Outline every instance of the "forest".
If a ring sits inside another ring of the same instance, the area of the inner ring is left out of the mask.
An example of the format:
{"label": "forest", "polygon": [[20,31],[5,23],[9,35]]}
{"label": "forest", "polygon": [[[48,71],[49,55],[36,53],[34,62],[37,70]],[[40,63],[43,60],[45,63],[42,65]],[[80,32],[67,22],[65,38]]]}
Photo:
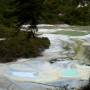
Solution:
{"label": "forest", "polygon": [[[26,12],[29,17],[33,12],[33,14],[35,19],[34,22],[37,18],[38,23],[44,23],[55,24],[64,23],[74,25],[90,25],[90,1],[88,0],[67,0],[69,1],[65,0],[33,0],[33,2],[30,0],[29,0],[26,2],[22,0],[22,1],[20,4],[19,1],[21,0],[0,0],[0,24],[1,26],[4,25],[7,27],[11,27],[15,25],[15,24],[19,22],[17,20],[18,16],[17,14],[21,9],[23,10],[21,14],[19,14],[19,16],[25,14]],[[22,7],[17,8],[18,2],[20,5]],[[31,7],[28,7],[29,6]]]}

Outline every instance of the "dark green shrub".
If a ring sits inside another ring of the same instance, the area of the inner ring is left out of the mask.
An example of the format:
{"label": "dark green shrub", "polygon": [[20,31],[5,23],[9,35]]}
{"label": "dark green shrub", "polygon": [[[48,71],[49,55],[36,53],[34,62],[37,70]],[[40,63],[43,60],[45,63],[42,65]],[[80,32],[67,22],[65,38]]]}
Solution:
{"label": "dark green shrub", "polygon": [[24,38],[12,37],[14,38],[10,38],[4,41],[0,41],[0,62],[9,62],[17,59],[18,58],[24,58],[35,57],[41,55],[41,53],[44,49],[49,48],[50,42],[47,38],[32,38],[28,40]]}
{"label": "dark green shrub", "polygon": [[0,23],[0,38],[4,38],[12,36],[15,32],[15,28],[11,27],[6,27],[5,25],[1,25]]}

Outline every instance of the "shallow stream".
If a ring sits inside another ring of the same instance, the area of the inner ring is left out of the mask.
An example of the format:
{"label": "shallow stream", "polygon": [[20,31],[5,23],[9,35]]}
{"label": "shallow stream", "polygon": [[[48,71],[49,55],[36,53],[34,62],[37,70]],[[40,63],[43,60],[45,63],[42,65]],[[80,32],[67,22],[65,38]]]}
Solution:
{"label": "shallow stream", "polygon": [[[33,82],[39,85],[43,84],[47,86],[46,87],[50,85],[50,87],[65,87],[69,90],[73,88],[79,88],[87,84],[90,76],[90,30],[89,32],[90,28],[89,26],[78,26],[60,25],[47,25],[41,24],[43,25],[38,25],[39,30],[38,35],[39,33],[39,37],[48,37],[51,43],[50,48],[45,50],[40,57],[27,59],[19,59],[17,62],[13,63],[7,64],[7,68],[8,67],[5,72],[3,72],[5,76],[6,77],[11,80],[11,81],[17,85],[18,85],[24,89],[22,90],[48,90],[48,89],[40,89],[40,86],[39,89],[36,88],[32,89],[31,88],[30,86],[32,82]],[[51,90],[57,90],[55,89],[49,89]],[[36,85],[35,85],[36,87],[38,86]],[[20,86],[21,85],[23,86]]]}

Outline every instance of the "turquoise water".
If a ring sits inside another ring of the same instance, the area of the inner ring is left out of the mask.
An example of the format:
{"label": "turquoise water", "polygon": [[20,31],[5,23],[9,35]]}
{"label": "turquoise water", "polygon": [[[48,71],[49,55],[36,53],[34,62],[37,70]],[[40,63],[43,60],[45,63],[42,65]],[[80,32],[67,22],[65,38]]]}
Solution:
{"label": "turquoise water", "polygon": [[63,77],[74,77],[72,78],[78,77],[79,73],[78,74],[77,70],[70,68],[66,69],[63,71]]}
{"label": "turquoise water", "polygon": [[30,78],[28,77],[33,78],[35,77],[33,73],[31,72],[26,72],[16,71],[12,71],[12,75],[18,77],[23,77],[26,78],[24,77]]}

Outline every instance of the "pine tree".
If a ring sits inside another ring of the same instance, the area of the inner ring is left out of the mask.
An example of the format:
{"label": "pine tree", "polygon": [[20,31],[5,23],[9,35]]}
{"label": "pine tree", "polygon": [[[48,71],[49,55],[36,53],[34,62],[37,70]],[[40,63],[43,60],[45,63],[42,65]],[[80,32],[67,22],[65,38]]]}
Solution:
{"label": "pine tree", "polygon": [[15,3],[17,3],[16,8],[15,15],[17,15],[18,22],[17,27],[19,27],[24,24],[30,24],[31,25],[29,29],[31,29],[31,32],[29,32],[28,37],[32,37],[29,35],[33,35],[31,36],[35,37],[34,33],[35,35],[35,31],[37,31],[37,26],[39,19],[39,18],[41,14],[43,4],[42,6],[43,2],[43,0],[26,0],[28,1],[22,0],[16,0]]}

